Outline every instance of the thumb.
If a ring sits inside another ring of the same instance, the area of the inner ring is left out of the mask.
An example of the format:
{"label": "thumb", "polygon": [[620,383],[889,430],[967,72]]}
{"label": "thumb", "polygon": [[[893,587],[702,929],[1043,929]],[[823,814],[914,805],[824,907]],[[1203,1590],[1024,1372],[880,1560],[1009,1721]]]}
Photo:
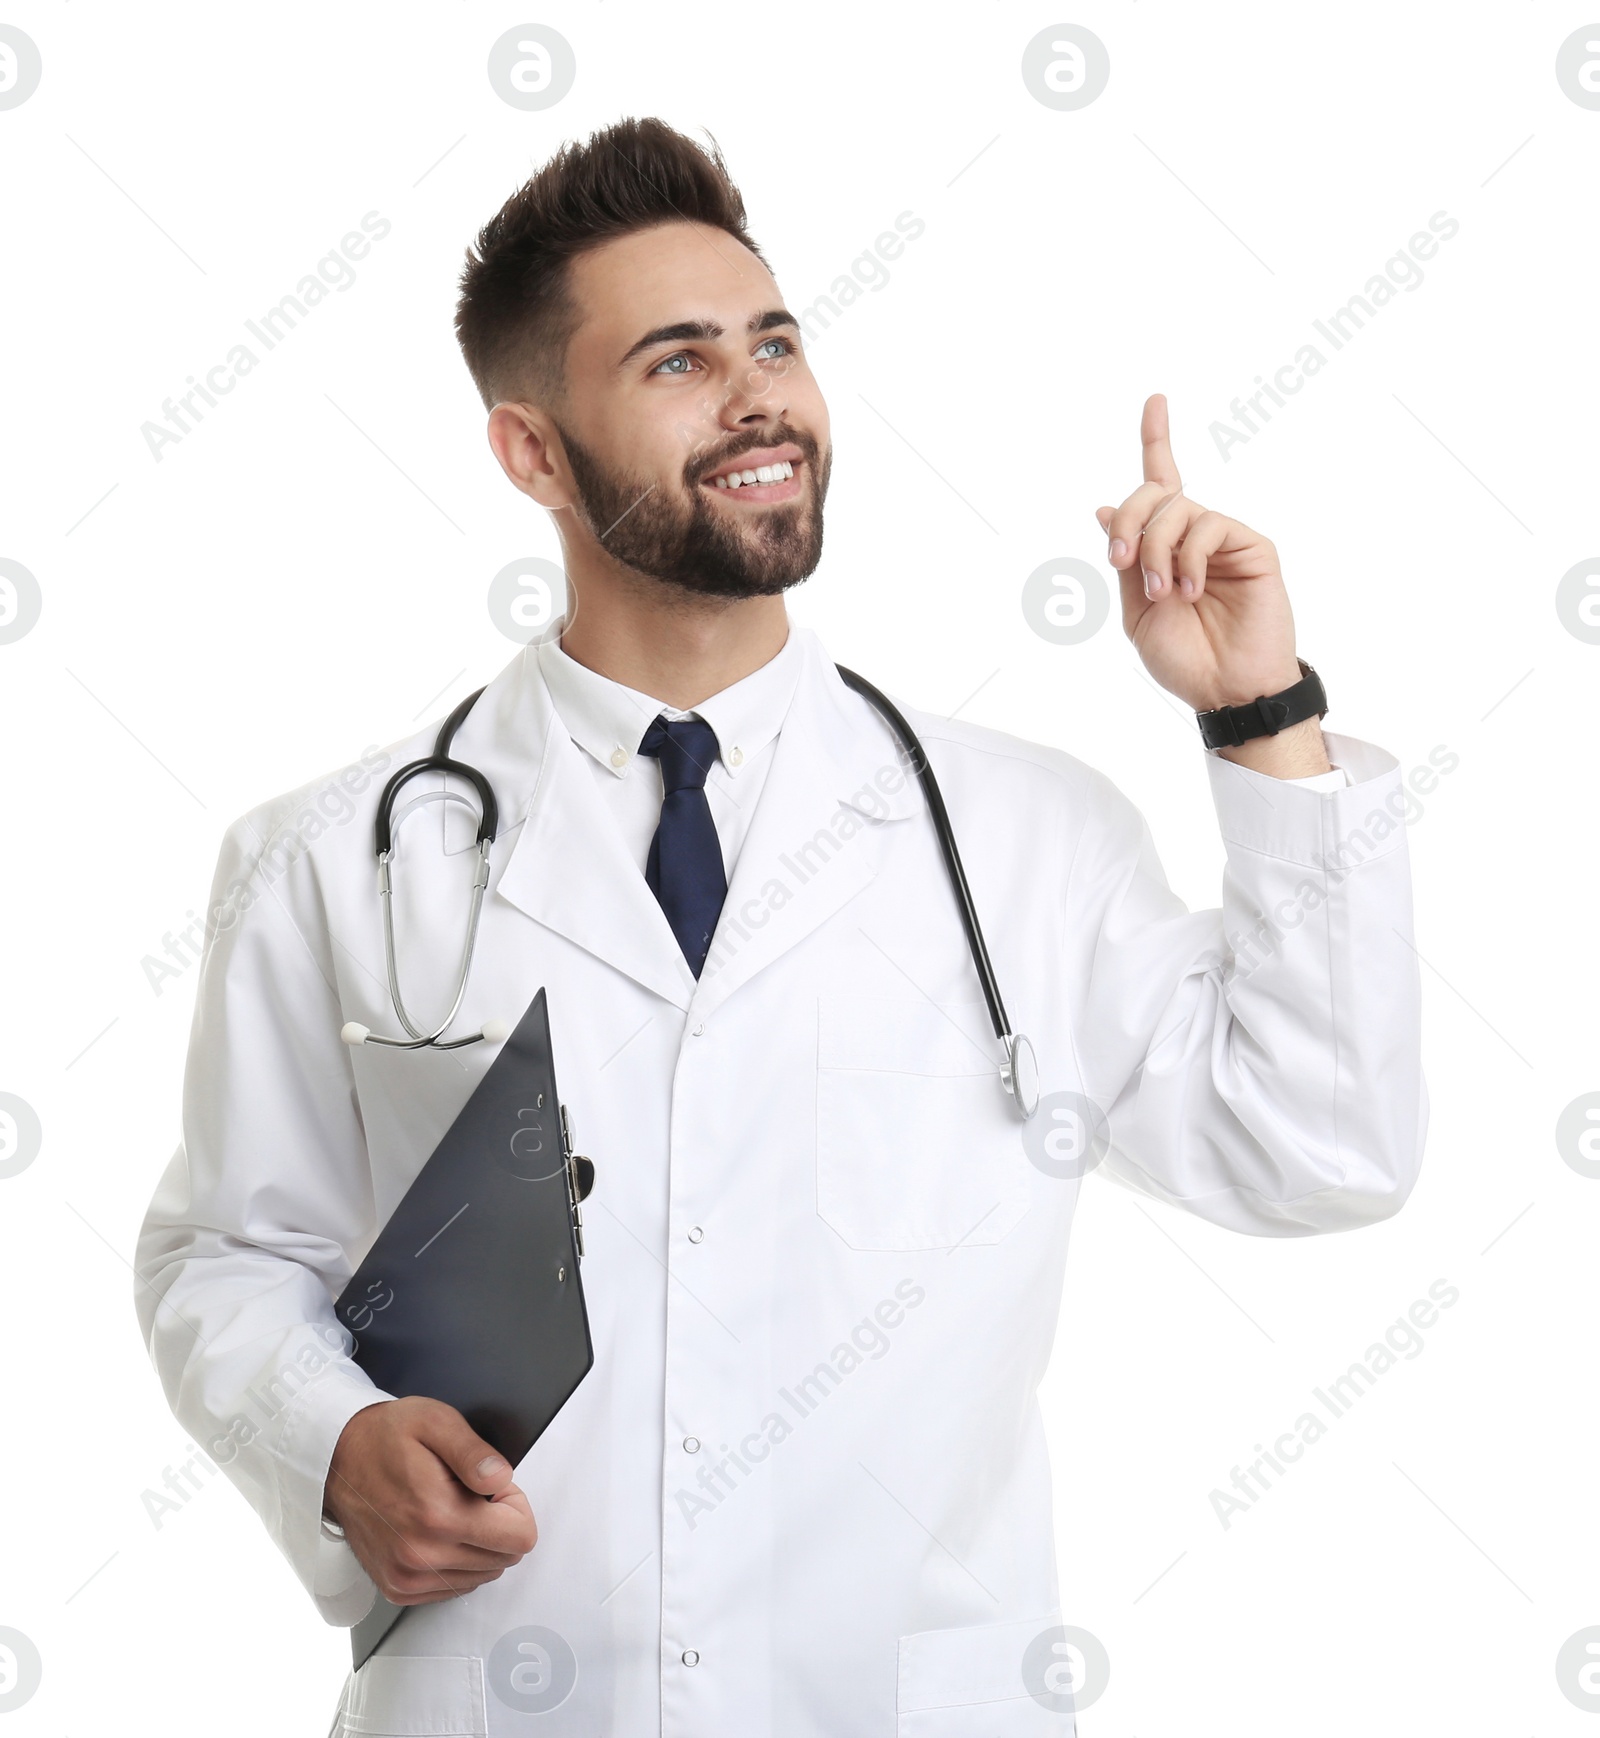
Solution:
{"label": "thumb", "polygon": [[482,1496],[493,1496],[511,1483],[513,1469],[508,1461],[475,1432],[459,1411],[442,1403],[427,1408],[417,1421],[417,1438],[444,1462],[459,1481]]}

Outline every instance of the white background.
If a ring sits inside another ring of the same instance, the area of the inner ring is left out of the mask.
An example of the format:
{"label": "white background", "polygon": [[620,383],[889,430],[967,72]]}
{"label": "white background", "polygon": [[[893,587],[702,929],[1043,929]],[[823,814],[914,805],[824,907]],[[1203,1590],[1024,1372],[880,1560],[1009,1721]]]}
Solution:
{"label": "white background", "polygon": [[[1332,729],[1383,745],[1411,769],[1442,744],[1460,757],[1411,823],[1433,1118],[1421,1184],[1399,1218],[1355,1234],[1285,1241],[1235,1237],[1092,1180],[1085,1189],[1046,1404],[1053,1435],[1065,1615],[1109,1649],[1111,1687],[1080,1719],[1085,1736],[1582,1733],[1595,1727],[1557,1688],[1557,1649],[1599,1616],[1593,1395],[1600,1187],[1561,1161],[1553,1133],[1563,1106],[1596,1087],[1593,752],[1600,656],[1557,618],[1560,575],[1595,553],[1596,111],[1569,100],[1555,79],[1557,49],[1589,16],[1555,4],[1239,8],[1145,0],[1052,7],[550,5],[167,7],[7,4],[44,56],[37,94],[0,118],[3,356],[0,551],[39,579],[40,624],[0,653],[0,738],[6,749],[0,1083],[42,1118],[40,1158],[0,1186],[6,1423],[0,1434],[0,1622],[33,1638],[45,1681],[4,1734],[323,1732],[348,1658],[221,1474],[156,1527],[142,1495],[191,1452],[144,1359],[127,1263],[147,1199],[174,1146],[194,972],[152,989],[141,963],[203,906],[222,829],[240,811],[415,729],[515,655],[484,607],[488,578],[514,557],[559,553],[544,516],[502,480],[450,328],[456,276],[468,237],[560,141],[633,113],[716,134],[791,306],[811,303],[907,210],[927,229],[811,348],[832,412],[837,455],[823,566],[792,604],[838,657],[913,703],[1064,747],[1106,770],[1150,818],[1172,883],[1192,906],[1219,903],[1222,854],[1192,720],[1144,676],[1116,615],[1085,645],[1046,644],[1019,607],[1026,575],[1058,555],[1108,568],[1093,511],[1136,486],[1140,403],[1165,390],[1188,493],[1270,534],[1283,556],[1303,651],[1326,678]],[[139,428],[375,209],[393,232],[199,427],[153,460]],[[1223,1529],[1208,1499],[1441,1277],[1460,1299],[1252,1510]],[[1270,422],[1223,460],[1208,430],[1442,210],[1460,231]],[[545,113],[508,107],[485,77],[489,44],[530,18],[561,31],[578,59],[572,93]],[[1043,107],[1019,73],[1028,39],[1065,18],[1096,32],[1111,56],[1105,94],[1076,113]]]}

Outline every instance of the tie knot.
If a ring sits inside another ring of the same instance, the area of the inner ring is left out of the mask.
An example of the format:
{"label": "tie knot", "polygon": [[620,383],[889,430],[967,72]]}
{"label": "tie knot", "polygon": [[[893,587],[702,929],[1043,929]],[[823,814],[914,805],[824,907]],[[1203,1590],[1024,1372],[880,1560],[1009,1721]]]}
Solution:
{"label": "tie knot", "polygon": [[718,754],[717,736],[711,726],[702,719],[692,718],[670,721],[660,714],[648,727],[639,745],[639,753],[660,759],[665,796],[686,789],[700,790],[704,788],[709,771]]}

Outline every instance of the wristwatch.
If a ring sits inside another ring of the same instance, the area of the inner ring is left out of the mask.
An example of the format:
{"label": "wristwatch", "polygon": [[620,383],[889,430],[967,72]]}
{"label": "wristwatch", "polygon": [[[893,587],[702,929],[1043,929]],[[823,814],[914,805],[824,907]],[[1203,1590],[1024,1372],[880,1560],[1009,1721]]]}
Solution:
{"label": "wristwatch", "polygon": [[1313,716],[1324,717],[1329,707],[1320,675],[1302,657],[1296,659],[1303,676],[1300,681],[1272,696],[1259,696],[1248,702],[1195,713],[1204,745],[1208,750],[1237,745],[1254,738],[1275,734]]}

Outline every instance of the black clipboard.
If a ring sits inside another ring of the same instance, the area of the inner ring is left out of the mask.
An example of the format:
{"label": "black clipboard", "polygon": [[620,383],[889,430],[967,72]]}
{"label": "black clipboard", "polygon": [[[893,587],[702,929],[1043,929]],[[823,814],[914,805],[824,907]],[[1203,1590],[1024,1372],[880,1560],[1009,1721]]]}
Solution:
{"label": "black clipboard", "polygon": [[[514,1468],[525,1456],[593,1365],[593,1350],[579,1270],[582,1242],[580,1202],[593,1176],[592,1165],[572,1153],[569,1124],[556,1087],[546,994],[541,988],[459,1115],[422,1168],[335,1303],[337,1318],[356,1337],[351,1356],[382,1390],[397,1397],[424,1396],[451,1404]],[[357,1671],[407,1609],[381,1597],[352,1631],[353,1665]]]}

